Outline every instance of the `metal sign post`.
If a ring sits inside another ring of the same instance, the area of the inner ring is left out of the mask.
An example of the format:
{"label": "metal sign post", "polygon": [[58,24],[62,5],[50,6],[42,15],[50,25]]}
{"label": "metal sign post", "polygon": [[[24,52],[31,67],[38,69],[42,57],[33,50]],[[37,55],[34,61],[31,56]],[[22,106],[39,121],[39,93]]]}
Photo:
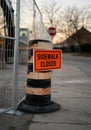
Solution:
{"label": "metal sign post", "polygon": [[17,104],[18,90],[18,64],[19,50],[19,30],[20,16],[20,0],[17,0],[16,5],[17,3],[16,8],[16,22],[15,35],[15,39],[14,54],[14,60],[13,75],[13,90],[12,99],[13,113],[15,112],[17,108]]}

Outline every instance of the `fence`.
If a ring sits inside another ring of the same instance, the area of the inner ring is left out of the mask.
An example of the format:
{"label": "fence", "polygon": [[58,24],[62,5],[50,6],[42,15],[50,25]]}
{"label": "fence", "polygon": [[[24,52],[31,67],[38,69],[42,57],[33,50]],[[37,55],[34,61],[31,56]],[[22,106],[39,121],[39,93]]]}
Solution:
{"label": "fence", "polygon": [[47,32],[44,26],[43,21],[42,15],[37,4],[35,0],[10,0],[1,0],[0,3],[0,48],[0,113],[7,111],[10,109],[16,110],[18,102],[24,97],[25,93],[26,80],[27,66],[27,55],[28,41],[32,39],[43,39],[50,40],[50,37]]}

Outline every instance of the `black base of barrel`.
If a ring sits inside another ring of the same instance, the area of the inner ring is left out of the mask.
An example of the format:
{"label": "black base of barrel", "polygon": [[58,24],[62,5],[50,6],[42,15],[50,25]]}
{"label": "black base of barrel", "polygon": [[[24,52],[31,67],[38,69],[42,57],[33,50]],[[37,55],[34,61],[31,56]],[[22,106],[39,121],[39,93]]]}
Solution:
{"label": "black base of barrel", "polygon": [[25,101],[22,101],[19,105],[17,109],[25,112],[32,113],[44,113],[56,111],[60,109],[61,107],[59,104],[51,101],[49,104],[43,105],[36,105],[30,104],[26,104]]}

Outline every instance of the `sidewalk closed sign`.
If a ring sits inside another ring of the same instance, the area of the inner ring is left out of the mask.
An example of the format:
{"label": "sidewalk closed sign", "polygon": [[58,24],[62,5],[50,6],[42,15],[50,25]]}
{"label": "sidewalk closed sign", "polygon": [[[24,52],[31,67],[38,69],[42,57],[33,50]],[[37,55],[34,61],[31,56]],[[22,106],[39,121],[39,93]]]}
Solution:
{"label": "sidewalk closed sign", "polygon": [[62,51],[60,50],[34,50],[34,63],[33,70],[36,71],[44,71],[49,70],[60,69],[62,65]]}

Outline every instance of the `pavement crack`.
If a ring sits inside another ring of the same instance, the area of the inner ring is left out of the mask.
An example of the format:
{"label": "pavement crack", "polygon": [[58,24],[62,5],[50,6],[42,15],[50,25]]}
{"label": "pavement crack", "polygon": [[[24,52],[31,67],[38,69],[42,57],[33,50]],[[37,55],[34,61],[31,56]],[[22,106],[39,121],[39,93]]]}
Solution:
{"label": "pavement crack", "polygon": [[36,121],[32,121],[31,123],[42,124],[59,124],[72,125],[79,125],[79,126],[83,125],[87,126],[91,126],[91,123],[85,122],[51,122],[47,121],[49,122]]}

